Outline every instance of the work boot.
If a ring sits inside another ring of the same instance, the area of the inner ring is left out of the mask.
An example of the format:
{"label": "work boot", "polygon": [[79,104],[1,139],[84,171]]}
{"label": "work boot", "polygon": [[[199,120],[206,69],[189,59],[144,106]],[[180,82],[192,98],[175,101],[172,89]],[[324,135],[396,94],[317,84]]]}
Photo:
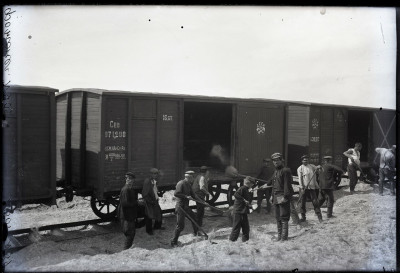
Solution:
{"label": "work boot", "polygon": [[301,213],[301,220],[300,218],[299,222],[305,222],[306,220],[306,214],[305,213]]}
{"label": "work boot", "polygon": [[331,218],[332,217],[332,213],[333,209],[334,208],[331,207],[327,208],[327,218]]}
{"label": "work boot", "polygon": [[124,248],[124,250],[128,249],[132,246],[134,238],[129,236],[128,235],[125,239]]}
{"label": "work boot", "polygon": [[318,214],[317,217],[318,215],[318,219],[321,224],[323,222],[322,215],[322,214]]}
{"label": "work boot", "polygon": [[282,238],[282,221],[277,221],[277,225],[278,235],[276,241],[280,241]]}
{"label": "work boot", "polygon": [[288,240],[288,234],[289,226],[288,221],[282,221],[282,241],[284,241]]}

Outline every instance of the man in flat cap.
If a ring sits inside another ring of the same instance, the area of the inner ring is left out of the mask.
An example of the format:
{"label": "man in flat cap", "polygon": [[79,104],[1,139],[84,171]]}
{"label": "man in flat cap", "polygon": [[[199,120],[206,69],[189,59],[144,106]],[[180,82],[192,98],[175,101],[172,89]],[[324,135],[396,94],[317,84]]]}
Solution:
{"label": "man in flat cap", "polygon": [[[266,212],[270,214],[271,208],[271,204],[270,200],[272,193],[272,188],[263,188],[257,190],[257,207],[255,210],[258,214],[261,210],[261,205],[264,198],[265,197],[267,203]],[[257,178],[267,181],[270,181],[274,172],[274,168],[271,164],[271,159],[267,158],[263,158],[263,166],[261,167],[257,176]],[[268,184],[266,182],[258,181],[257,182],[257,183],[259,187],[263,185]]]}
{"label": "man in flat cap", "polygon": [[[153,235],[153,229],[158,229],[163,229],[162,224],[162,212],[159,203],[159,197],[157,184],[159,176],[159,170],[155,168],[150,168],[150,177],[147,177],[144,181],[142,192],[142,196],[145,202],[146,214],[145,212],[146,224],[146,231],[149,235]],[[154,228],[153,227],[153,218],[154,220]]]}
{"label": "man in flat cap", "polygon": [[[202,166],[200,169],[200,173],[198,174],[194,180],[192,187],[192,189],[195,194],[201,201],[205,202],[206,196],[211,194],[208,191],[209,171],[207,166]],[[203,221],[204,213],[205,206],[197,201],[196,206],[196,213],[197,217],[196,219],[200,227],[203,225]]]}
{"label": "man in flat cap", "polygon": [[275,171],[272,178],[273,192],[273,204],[275,207],[275,216],[277,221],[277,225],[278,233],[277,241],[284,241],[288,239],[289,220],[291,213],[291,208],[290,206],[293,193],[292,183],[293,179],[292,177],[291,170],[283,165],[283,155],[279,153],[275,153],[270,156],[275,167]]}
{"label": "man in flat cap", "polygon": [[137,216],[138,203],[137,202],[137,193],[134,189],[133,186],[135,175],[130,172],[125,173],[125,179],[126,183],[121,190],[120,195],[120,203],[118,207],[117,216],[120,221],[121,226],[123,232],[125,236],[124,249],[128,249],[132,246],[135,235],[136,230],[135,223]]}
{"label": "man in flat cap", "polygon": [[396,171],[396,145],[391,145],[393,146],[389,149],[383,148],[376,148],[375,151],[380,155],[379,176],[379,192],[382,197],[383,193],[383,186],[385,177],[387,178],[390,184],[390,190],[392,195],[395,195],[395,182],[394,178]]}
{"label": "man in flat cap", "polygon": [[254,181],[249,178],[251,177],[246,177],[244,180],[244,185],[237,190],[234,195],[235,198],[233,208],[233,221],[232,230],[229,239],[231,241],[236,241],[239,236],[241,228],[242,230],[242,241],[245,242],[249,240],[250,227],[248,219],[249,209],[253,197],[253,193],[248,191],[250,190],[254,184]]}
{"label": "man in flat cap", "polygon": [[[189,200],[196,200],[197,197],[193,191],[191,184],[193,180],[194,172],[192,171],[185,171],[185,178],[177,183],[176,188],[174,195],[176,198],[176,202],[175,213],[177,217],[177,223],[176,227],[174,231],[174,236],[171,240],[171,246],[178,246],[178,239],[181,232],[185,226],[185,213],[181,211],[184,210],[195,222],[196,216],[189,206]],[[198,233],[198,229],[195,223],[192,222],[193,233],[196,237]]]}
{"label": "man in flat cap", "polygon": [[343,153],[348,159],[348,168],[347,166],[348,175],[350,182],[349,188],[350,190],[350,194],[353,194],[355,190],[355,187],[358,181],[357,170],[360,169],[360,152],[362,148],[362,144],[360,142],[356,142],[354,148],[351,148]]}
{"label": "man in flat cap", "polygon": [[322,166],[317,166],[318,170],[319,176],[318,175],[320,191],[318,200],[321,207],[327,198],[327,218],[333,217],[332,213],[333,211],[334,197],[333,192],[334,190],[335,178],[339,176],[340,178],[344,171],[340,168],[332,164],[332,156],[324,156],[324,162]]}
{"label": "man in flat cap", "polygon": [[299,178],[300,196],[299,200],[301,217],[300,221],[305,223],[306,219],[306,207],[307,195],[311,198],[315,213],[317,215],[319,222],[322,222],[322,216],[318,200],[318,192],[319,186],[317,182],[317,177],[316,173],[317,167],[314,165],[308,163],[309,157],[308,155],[304,155],[301,157],[302,165],[297,169],[297,173]]}

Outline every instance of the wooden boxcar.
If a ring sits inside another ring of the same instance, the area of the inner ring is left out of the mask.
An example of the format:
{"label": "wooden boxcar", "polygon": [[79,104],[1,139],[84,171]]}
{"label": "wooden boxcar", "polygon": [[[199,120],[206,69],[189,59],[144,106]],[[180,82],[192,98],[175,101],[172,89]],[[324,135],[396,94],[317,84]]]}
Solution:
{"label": "wooden boxcar", "polygon": [[19,86],[4,86],[3,103],[3,111],[4,117],[2,123],[3,155],[2,159],[3,177],[3,200],[12,204],[37,203],[55,204],[56,194],[55,164],[56,160],[55,151],[56,128],[55,111],[55,94],[58,90],[45,87]]}
{"label": "wooden boxcar", "polygon": [[[232,178],[224,175],[225,167],[230,164],[235,166],[242,174],[255,175],[263,158],[275,152],[285,152],[285,102],[203,97],[100,90],[94,89],[71,89],[57,95],[57,179],[74,188],[78,195],[93,195],[92,205],[96,214],[103,217],[115,212],[116,199],[124,182],[124,173],[129,170],[136,174],[139,188],[152,166],[162,170],[162,178],[159,186],[161,190],[174,189],[176,184],[183,176],[184,171],[188,169],[196,170],[203,165],[213,167],[211,189],[215,194],[212,201],[217,199],[221,188],[220,184],[232,182]],[[103,212],[99,211],[105,204],[108,211]],[[213,148],[219,152],[209,155]]]}
{"label": "wooden boxcar", "polygon": [[[387,147],[395,142],[395,111],[356,107],[305,103],[258,99],[245,99],[116,91],[93,89],[71,89],[57,95],[57,179],[80,195],[92,196],[92,208],[99,217],[113,217],[118,203],[118,194],[124,183],[124,173],[129,170],[136,174],[139,189],[151,167],[159,168],[162,173],[160,187],[162,191],[174,189],[176,184],[183,176],[184,171],[189,169],[196,170],[203,165],[211,166],[210,191],[213,195],[210,202],[216,201],[221,192],[228,193],[228,202],[232,202],[232,197],[240,182],[224,174],[225,168],[229,165],[235,166],[240,174],[256,176],[263,159],[275,152],[284,153],[287,164],[295,176],[297,167],[301,164],[300,157],[304,154],[310,154],[312,164],[320,164],[322,157],[326,155],[332,155],[335,163],[345,169],[348,162],[342,153],[357,142],[364,143],[361,155],[362,167],[369,167],[378,162],[373,149],[378,146]],[[220,184],[228,184],[229,188],[222,189]]]}

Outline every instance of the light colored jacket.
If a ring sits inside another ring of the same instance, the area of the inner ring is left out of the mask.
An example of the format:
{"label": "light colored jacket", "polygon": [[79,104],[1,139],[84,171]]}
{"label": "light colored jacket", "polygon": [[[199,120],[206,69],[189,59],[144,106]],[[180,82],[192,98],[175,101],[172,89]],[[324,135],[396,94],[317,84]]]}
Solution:
{"label": "light colored jacket", "polygon": [[311,164],[303,165],[303,164],[297,169],[297,173],[299,178],[299,184],[301,189],[303,189],[307,186],[307,189],[317,189],[319,188],[317,183],[316,174],[314,173],[316,169],[316,165]]}

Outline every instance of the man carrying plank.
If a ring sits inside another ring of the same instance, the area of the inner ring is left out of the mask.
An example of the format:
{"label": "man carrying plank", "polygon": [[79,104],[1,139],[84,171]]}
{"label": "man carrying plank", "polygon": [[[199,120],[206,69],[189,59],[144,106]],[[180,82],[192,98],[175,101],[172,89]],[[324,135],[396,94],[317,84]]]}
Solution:
{"label": "man carrying plank", "polygon": [[[175,213],[177,217],[177,225],[174,232],[174,236],[170,241],[171,246],[178,246],[178,239],[181,232],[185,226],[185,213],[190,216],[191,219],[195,220],[196,216],[189,206],[189,200],[195,200],[198,198],[193,191],[191,183],[193,180],[194,171],[186,171],[185,174],[185,178],[177,183],[176,189],[174,195],[177,200],[176,202]],[[193,230],[193,234],[197,236],[198,232],[198,224],[192,221]]]}
{"label": "man carrying plank", "polygon": [[298,204],[300,205],[300,209],[301,217],[300,222],[306,222],[306,204],[307,196],[310,196],[312,203],[314,207],[315,214],[317,215],[319,222],[322,222],[322,216],[319,204],[318,199],[317,191],[319,188],[316,178],[316,174],[317,166],[308,163],[309,155],[304,155],[301,157],[302,161],[302,165],[297,169],[297,173],[299,178],[300,194]]}

